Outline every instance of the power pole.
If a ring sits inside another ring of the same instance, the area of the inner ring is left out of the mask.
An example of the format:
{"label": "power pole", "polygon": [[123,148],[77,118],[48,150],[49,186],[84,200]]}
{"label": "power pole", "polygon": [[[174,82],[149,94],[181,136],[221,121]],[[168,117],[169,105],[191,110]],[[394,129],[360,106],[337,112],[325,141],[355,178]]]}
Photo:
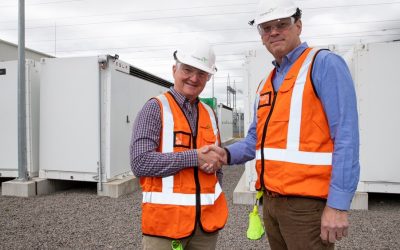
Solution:
{"label": "power pole", "polygon": [[27,166],[27,149],[26,126],[26,97],[25,64],[25,0],[19,0],[19,9],[18,14],[19,18],[18,25],[18,179],[24,181],[28,181]]}

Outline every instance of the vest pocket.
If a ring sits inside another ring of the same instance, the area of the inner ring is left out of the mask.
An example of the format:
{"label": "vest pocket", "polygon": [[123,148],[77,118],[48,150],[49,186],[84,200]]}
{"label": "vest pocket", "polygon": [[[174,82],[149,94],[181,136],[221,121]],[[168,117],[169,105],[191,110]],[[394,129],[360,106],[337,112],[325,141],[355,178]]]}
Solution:
{"label": "vest pocket", "polygon": [[181,131],[175,131],[174,134],[174,145],[172,146],[176,147],[191,148],[191,138],[192,138],[190,133],[185,132]]}
{"label": "vest pocket", "polygon": [[267,91],[269,92],[261,93],[260,96],[258,105],[258,109],[259,108],[267,106],[271,106],[272,104],[272,91]]}
{"label": "vest pocket", "polygon": [[267,136],[266,144],[267,146],[277,148],[286,148],[288,126],[289,122],[288,118],[283,115],[279,115],[273,114],[271,119],[268,124],[267,133],[266,138]]}
{"label": "vest pocket", "polygon": [[204,133],[200,136],[202,136],[201,139],[203,143],[202,145],[207,145],[214,144],[216,140],[216,138],[214,134],[208,133]]}
{"label": "vest pocket", "polygon": [[306,126],[302,126],[302,133],[300,139],[300,150],[306,151],[329,152],[333,151],[333,144],[330,135],[329,129],[324,121],[317,121],[313,118],[310,123],[309,121]]}

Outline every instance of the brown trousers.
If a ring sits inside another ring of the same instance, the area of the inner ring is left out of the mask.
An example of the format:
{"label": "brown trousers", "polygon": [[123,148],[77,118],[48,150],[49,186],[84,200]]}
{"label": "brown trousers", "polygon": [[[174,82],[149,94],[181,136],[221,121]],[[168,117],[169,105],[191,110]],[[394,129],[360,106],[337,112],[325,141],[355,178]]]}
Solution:
{"label": "brown trousers", "polygon": [[298,197],[273,197],[269,196],[264,193],[263,200],[263,218],[269,243],[272,250],[307,250],[334,249],[334,244],[324,244],[320,238],[321,228],[321,218],[326,202],[322,200]]}
{"label": "brown trousers", "polygon": [[[180,240],[184,250],[215,250],[218,237],[218,231],[214,233],[205,233],[197,224],[194,234],[190,236]],[[172,239],[163,238],[159,237],[148,236],[144,235],[142,240],[143,250],[171,250]]]}

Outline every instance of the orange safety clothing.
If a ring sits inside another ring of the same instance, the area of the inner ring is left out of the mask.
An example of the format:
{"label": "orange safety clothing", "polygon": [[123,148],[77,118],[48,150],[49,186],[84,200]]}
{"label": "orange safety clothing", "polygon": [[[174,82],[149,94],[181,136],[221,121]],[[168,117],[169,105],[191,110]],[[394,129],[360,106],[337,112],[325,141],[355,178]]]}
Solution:
{"label": "orange safety clothing", "polygon": [[[224,227],[227,220],[228,210],[225,196],[218,181],[216,174],[206,174],[194,166],[183,169],[172,176],[160,177],[141,177],[140,181],[143,193],[142,210],[142,234],[179,239],[189,236],[195,231],[196,221],[205,232],[214,232]],[[171,93],[166,93],[156,97],[160,106],[162,115],[162,129],[158,151],[164,153],[179,152],[213,144],[220,145],[220,140],[218,128],[213,110],[206,104],[199,102],[198,109],[197,135],[193,134],[188,121],[181,108],[175,100]]]}
{"label": "orange safety clothing", "polygon": [[328,121],[322,105],[313,88],[311,76],[312,66],[317,50],[308,47],[291,67],[278,91],[274,90],[272,81],[275,70],[270,73],[267,79],[260,84],[257,91],[257,100],[258,104],[257,115],[256,169],[258,177],[256,184],[256,189],[266,189],[283,195],[313,197],[326,199],[328,194],[332,165],[333,140],[330,136]]}

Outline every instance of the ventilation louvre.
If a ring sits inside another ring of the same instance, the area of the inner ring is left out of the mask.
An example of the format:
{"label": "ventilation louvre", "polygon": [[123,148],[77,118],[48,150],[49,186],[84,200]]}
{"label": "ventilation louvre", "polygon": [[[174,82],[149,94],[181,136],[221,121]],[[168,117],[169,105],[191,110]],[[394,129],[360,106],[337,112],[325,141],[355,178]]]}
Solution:
{"label": "ventilation louvre", "polygon": [[155,84],[169,88],[174,85],[172,83],[163,79],[148,73],[144,71],[139,69],[132,66],[130,66],[129,72],[130,72],[129,74],[145,80],[155,83]]}

